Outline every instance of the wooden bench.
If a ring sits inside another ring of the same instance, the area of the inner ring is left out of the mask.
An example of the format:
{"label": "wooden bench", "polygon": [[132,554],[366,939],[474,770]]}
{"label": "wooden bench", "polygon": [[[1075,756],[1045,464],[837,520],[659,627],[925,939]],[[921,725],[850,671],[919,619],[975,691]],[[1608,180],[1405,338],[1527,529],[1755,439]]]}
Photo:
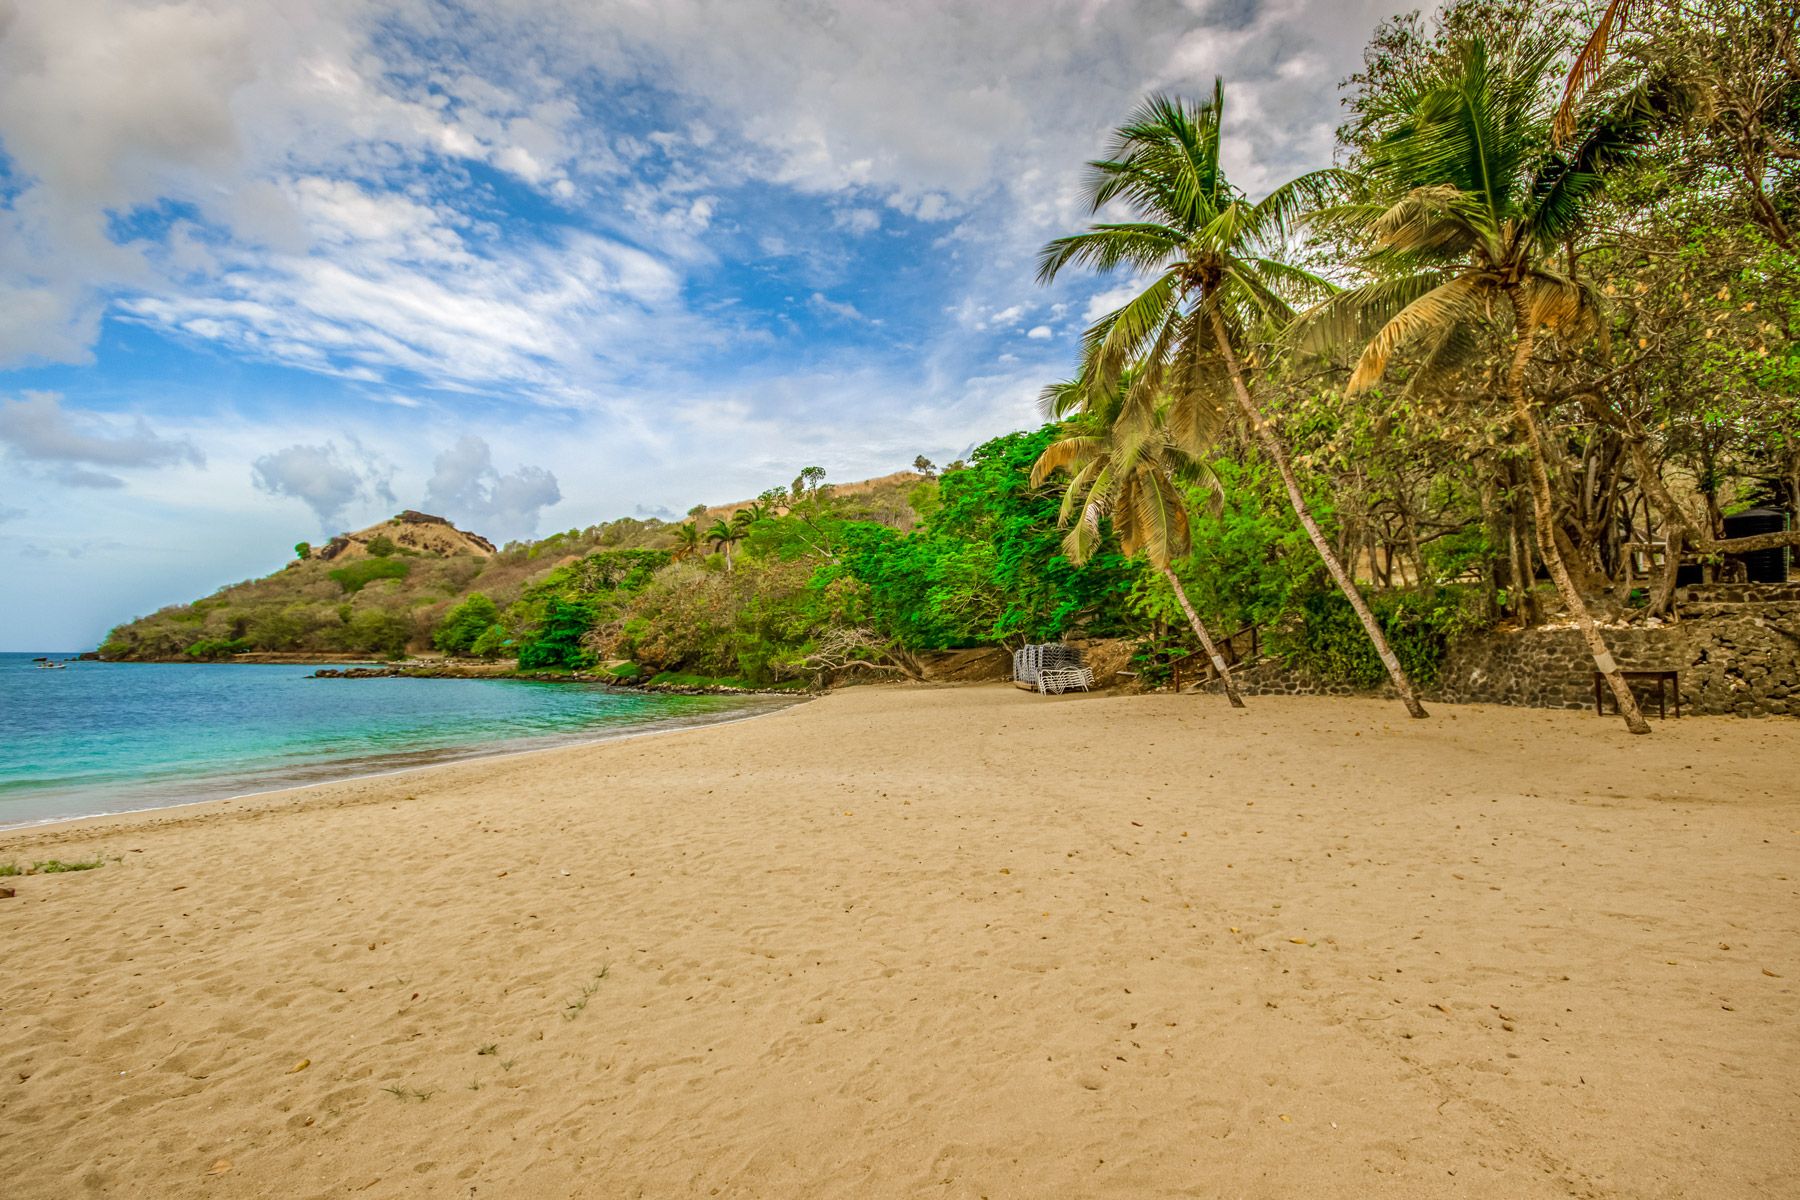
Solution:
{"label": "wooden bench", "polygon": [[[1619,672],[1628,687],[1634,682],[1655,683],[1658,691],[1659,717],[1666,719],[1668,710],[1668,693],[1673,692],[1675,717],[1680,718],[1678,670],[1623,670]],[[1610,692],[1604,673],[1595,671],[1593,675],[1595,706],[1597,715],[1603,715],[1603,697]]]}

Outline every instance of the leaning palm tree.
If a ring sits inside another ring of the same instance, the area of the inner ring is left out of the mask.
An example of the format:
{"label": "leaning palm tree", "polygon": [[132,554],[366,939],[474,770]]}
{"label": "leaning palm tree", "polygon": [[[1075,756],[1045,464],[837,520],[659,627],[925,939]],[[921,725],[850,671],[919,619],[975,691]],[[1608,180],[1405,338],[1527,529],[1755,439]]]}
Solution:
{"label": "leaning palm tree", "polygon": [[1091,407],[1083,402],[1092,399],[1080,383],[1062,383],[1046,388],[1043,399],[1050,416],[1071,417],[1065,436],[1047,447],[1032,466],[1031,483],[1035,488],[1060,469],[1069,476],[1059,520],[1069,531],[1062,544],[1065,557],[1078,565],[1087,561],[1099,546],[1102,520],[1109,518],[1126,556],[1142,551],[1172,589],[1190,625],[1219,676],[1232,707],[1244,707],[1233,676],[1171,566],[1172,557],[1187,552],[1191,543],[1186,501],[1175,481],[1178,473],[1206,487],[1211,505],[1220,504],[1222,490],[1208,467],[1181,454],[1163,424],[1161,411],[1154,413],[1148,428],[1140,429],[1117,420],[1124,388],[1108,393],[1111,398]]}
{"label": "leaning palm tree", "polygon": [[1317,172],[1295,179],[1254,204],[1231,185],[1220,166],[1222,85],[1216,83],[1210,103],[1192,104],[1166,96],[1148,99],[1115,134],[1110,158],[1091,163],[1086,197],[1095,213],[1117,200],[1134,211],[1132,221],[1100,223],[1047,244],[1040,256],[1039,279],[1047,283],[1072,263],[1104,271],[1126,267],[1155,276],[1137,297],[1097,321],[1086,333],[1081,376],[1100,394],[1118,386],[1128,366],[1134,369],[1119,419],[1142,436],[1161,405],[1164,425],[1175,446],[1194,456],[1205,450],[1202,436],[1222,409],[1236,403],[1261,449],[1277,468],[1292,507],[1326,569],[1355,611],[1407,710],[1414,718],[1427,716],[1371,610],[1313,516],[1285,448],[1251,393],[1240,346],[1293,318],[1292,300],[1311,300],[1330,294],[1330,285],[1278,257],[1288,225],[1303,209],[1324,200],[1342,180],[1339,171]]}
{"label": "leaning palm tree", "polygon": [[747,536],[745,529],[736,523],[728,523],[722,518],[717,520],[705,533],[706,540],[717,549],[722,550],[724,557],[727,573],[733,571],[733,547]]}
{"label": "leaning palm tree", "polygon": [[1379,322],[1346,387],[1352,395],[1380,383],[1394,354],[1413,347],[1425,351],[1410,387],[1442,377],[1469,359],[1480,331],[1499,313],[1511,317],[1512,354],[1503,389],[1528,466],[1537,538],[1543,560],[1632,733],[1650,732],[1568,569],[1555,534],[1557,521],[1542,430],[1525,382],[1535,349],[1545,333],[1572,339],[1605,338],[1603,302],[1590,286],[1557,269],[1566,248],[1591,221],[1609,170],[1631,159],[1652,135],[1660,113],[1641,88],[1603,113],[1583,112],[1579,136],[1567,150],[1546,150],[1555,102],[1547,85],[1554,50],[1518,45],[1492,50],[1479,38],[1457,46],[1438,68],[1399,92],[1375,117],[1376,136],[1367,157],[1368,200],[1336,206],[1321,215],[1344,226],[1358,226],[1375,247],[1369,259],[1379,279],[1331,298],[1303,323],[1328,338]]}

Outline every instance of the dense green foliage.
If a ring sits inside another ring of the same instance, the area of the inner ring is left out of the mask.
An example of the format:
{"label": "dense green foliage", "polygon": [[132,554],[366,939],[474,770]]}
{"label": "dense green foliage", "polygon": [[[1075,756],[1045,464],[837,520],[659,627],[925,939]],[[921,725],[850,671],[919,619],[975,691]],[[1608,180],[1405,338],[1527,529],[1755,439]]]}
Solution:
{"label": "dense green foliage", "polygon": [[464,655],[472,653],[476,644],[488,630],[498,624],[500,617],[498,606],[485,594],[476,591],[449,610],[432,635],[433,646],[452,655]]}
{"label": "dense green foliage", "polygon": [[867,589],[865,605],[869,619],[881,632],[915,649],[1056,640],[1077,626],[1093,633],[1119,633],[1122,604],[1138,571],[1112,549],[1077,567],[1062,556],[1058,489],[1030,486],[1030,467],[1055,435],[1052,426],[1034,432],[1011,434],[977,447],[964,468],[947,472],[939,482],[928,523],[908,534],[869,524],[848,529],[844,570]]}
{"label": "dense green foliage", "polygon": [[560,669],[580,669],[593,663],[593,655],[584,646],[584,641],[595,620],[595,609],[589,604],[559,596],[550,596],[545,601],[543,611],[529,637],[520,642],[517,659],[521,670]]}

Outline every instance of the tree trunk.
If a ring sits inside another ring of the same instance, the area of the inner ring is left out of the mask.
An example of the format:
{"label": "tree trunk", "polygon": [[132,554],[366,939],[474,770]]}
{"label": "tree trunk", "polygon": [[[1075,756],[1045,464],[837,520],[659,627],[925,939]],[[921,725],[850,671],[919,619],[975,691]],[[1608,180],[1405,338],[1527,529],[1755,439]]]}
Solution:
{"label": "tree trunk", "polygon": [[1222,681],[1225,693],[1233,708],[1245,708],[1229,669],[1192,605],[1179,579],[1170,567],[1164,563],[1159,569],[1172,588],[1189,623]]}
{"label": "tree trunk", "polygon": [[1537,425],[1524,393],[1524,375],[1533,350],[1534,331],[1529,324],[1522,298],[1515,291],[1511,298],[1517,324],[1516,333],[1518,343],[1507,381],[1516,429],[1525,442],[1540,553],[1598,668],[1613,692],[1620,713],[1630,733],[1647,735],[1651,730],[1571,578],[1554,531],[1555,514],[1546,461]]}
{"label": "tree trunk", "polygon": [[1284,449],[1255,404],[1243,380],[1241,368],[1232,349],[1222,317],[1215,306],[1210,315],[1214,334],[1226,362],[1236,398],[1250,425],[1252,432],[1281,475],[1292,507],[1329,573],[1356,613],[1387,671],[1399,697],[1412,718],[1425,718],[1428,714],[1417,698],[1403,668],[1394,654],[1366,602],[1318,527],[1305,500]]}

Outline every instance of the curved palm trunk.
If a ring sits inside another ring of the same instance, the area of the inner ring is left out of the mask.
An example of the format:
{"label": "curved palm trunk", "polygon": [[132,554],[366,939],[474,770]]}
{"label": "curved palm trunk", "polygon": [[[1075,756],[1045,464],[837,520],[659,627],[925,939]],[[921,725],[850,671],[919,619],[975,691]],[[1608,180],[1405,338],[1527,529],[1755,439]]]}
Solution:
{"label": "curved palm trunk", "polygon": [[1286,453],[1249,394],[1221,316],[1215,307],[1210,314],[1213,332],[1227,364],[1236,398],[1263,450],[1275,464],[1283,480],[1291,505],[1332,578],[1352,607],[1388,673],[1398,695],[1412,718],[1424,718],[1428,715],[1417,697],[1403,668],[1394,654],[1366,602],[1319,528],[1299,487]]}
{"label": "curved palm trunk", "polygon": [[1225,693],[1233,708],[1245,708],[1228,666],[1214,644],[1207,630],[1198,616],[1178,578],[1170,567],[1163,563],[1159,569],[1172,588],[1192,628],[1222,681]]}
{"label": "curved palm trunk", "polygon": [[1537,538],[1540,553],[1598,668],[1613,692],[1620,713],[1630,733],[1647,735],[1651,730],[1571,578],[1554,535],[1554,504],[1549,482],[1548,469],[1536,421],[1524,394],[1524,375],[1533,350],[1535,333],[1528,320],[1522,299],[1515,291],[1511,296],[1516,321],[1518,343],[1508,377],[1508,388],[1515,424],[1526,445]]}

